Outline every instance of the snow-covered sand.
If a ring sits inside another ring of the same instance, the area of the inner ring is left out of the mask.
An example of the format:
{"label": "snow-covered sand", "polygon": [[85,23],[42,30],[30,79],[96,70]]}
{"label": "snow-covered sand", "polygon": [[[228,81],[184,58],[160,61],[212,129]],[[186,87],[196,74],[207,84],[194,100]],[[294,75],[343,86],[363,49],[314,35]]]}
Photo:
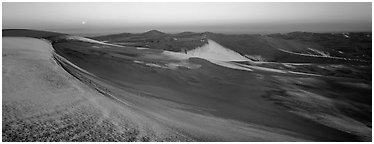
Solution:
{"label": "snow-covered sand", "polygon": [[246,58],[238,53],[234,51],[224,47],[217,43],[212,40],[208,40],[208,44],[205,45],[189,51],[187,51],[187,55],[191,56],[192,57],[197,57],[209,60],[228,61],[248,61],[250,60]]}
{"label": "snow-covered sand", "polygon": [[67,35],[69,36],[63,36],[65,39],[70,40],[76,40],[90,43],[94,43],[108,46],[123,47],[125,47],[120,45],[115,44],[111,44],[104,41],[99,41],[88,38],[83,37],[79,36],[71,35]]}
{"label": "snow-covered sand", "polygon": [[[145,115],[146,111],[139,113],[130,105],[124,104],[103,95],[104,92],[100,89],[95,90],[71,75],[55,62],[51,45],[47,41],[31,38],[15,38],[3,37],[3,101],[2,105],[3,113],[3,141],[115,141],[153,141],[157,140],[180,141],[198,140],[202,138],[209,140],[232,141],[304,141],[287,135],[292,132],[280,131],[276,129],[240,122],[173,109]],[[148,106],[152,105],[156,108],[166,108],[171,104],[163,104],[152,99],[146,99],[130,93],[122,92],[127,95],[143,103],[148,102]],[[68,63],[65,59],[56,58]],[[82,75],[87,74],[83,71]]]}
{"label": "snow-covered sand", "polygon": [[253,69],[264,71],[280,73],[290,73],[304,75],[306,75],[321,76],[319,75],[304,73],[289,71],[275,69],[248,65],[236,63],[234,62],[243,61],[247,61],[253,63],[273,63],[271,62],[255,62],[245,57],[234,51],[224,47],[217,43],[212,40],[208,40],[208,44],[205,45],[189,51],[187,51],[187,54],[179,53],[175,52],[165,51],[161,53],[169,59],[184,60],[186,60],[193,57],[201,58],[209,61],[217,65],[228,68],[249,71],[253,71]]}
{"label": "snow-covered sand", "polygon": [[251,69],[244,67],[239,66],[236,64],[232,63],[232,61],[251,61],[245,57],[234,51],[224,47],[217,43],[211,40],[208,40],[208,44],[205,45],[201,47],[196,48],[187,52],[186,54],[182,53],[173,52],[167,51],[162,52],[163,55],[170,59],[182,60],[186,60],[193,57],[197,58],[201,58],[209,61],[217,65],[222,66],[228,68],[241,70],[252,71]]}
{"label": "snow-covered sand", "polygon": [[297,55],[311,57],[322,58],[326,58],[340,60],[354,61],[365,62],[369,62],[367,61],[358,59],[354,59],[341,57],[336,57],[330,56],[327,54],[321,51],[320,51],[313,49],[309,49],[311,50],[319,54],[320,55],[315,55],[309,54],[299,53],[286,50],[279,48],[278,49],[278,50],[288,53]]}
{"label": "snow-covered sand", "polygon": [[[38,39],[28,38],[3,37],[3,66],[3,94],[2,92],[3,141],[69,141],[82,139],[86,141],[92,140],[97,141],[110,140],[114,137],[127,142],[126,138],[130,138],[133,140],[140,140],[144,137],[151,139],[155,139],[160,138],[156,135],[149,137],[153,133],[167,133],[155,123],[153,123],[146,118],[133,112],[128,108],[115,102],[89,87],[71,75],[55,62],[52,57],[52,47],[48,42]],[[116,131],[106,131],[106,129],[115,129]]]}

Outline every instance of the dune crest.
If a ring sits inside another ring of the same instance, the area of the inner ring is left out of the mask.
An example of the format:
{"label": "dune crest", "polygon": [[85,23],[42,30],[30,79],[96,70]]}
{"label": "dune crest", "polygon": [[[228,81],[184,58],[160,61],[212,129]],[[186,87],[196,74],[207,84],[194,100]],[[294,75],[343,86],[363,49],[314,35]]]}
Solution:
{"label": "dune crest", "polygon": [[189,55],[192,57],[197,57],[209,60],[228,61],[249,61],[249,59],[248,59],[236,52],[227,48],[226,48],[212,40],[208,40],[208,44],[205,45],[189,51],[187,51],[187,55]]}

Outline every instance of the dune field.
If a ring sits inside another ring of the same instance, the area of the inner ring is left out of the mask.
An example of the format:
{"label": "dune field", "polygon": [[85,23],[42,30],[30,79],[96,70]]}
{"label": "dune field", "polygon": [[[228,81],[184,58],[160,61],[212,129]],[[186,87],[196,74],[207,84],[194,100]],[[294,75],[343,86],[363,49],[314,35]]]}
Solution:
{"label": "dune field", "polygon": [[[178,37],[164,43],[151,44],[151,47],[144,47],[146,42],[128,45],[115,40],[116,35],[111,37],[87,38],[62,34],[28,30],[3,30],[3,108],[2,141],[371,141],[371,77],[368,79],[367,72],[370,68],[367,61],[348,61],[355,64],[338,64],[334,57],[307,55],[311,62],[293,61],[288,59],[303,57],[303,54],[295,54],[272,48],[255,52],[252,55],[260,55],[269,61],[259,61],[247,56],[250,50],[240,52],[231,46],[229,40],[214,34],[193,34],[169,35]],[[195,48],[182,51],[173,48],[179,45],[183,47],[188,40],[194,41]],[[143,38],[161,34],[153,31],[145,34]],[[169,44],[173,46],[168,50],[157,48]],[[263,42],[271,38],[265,38],[256,42]],[[272,40],[273,45],[281,43]],[[324,59],[329,59],[325,63],[321,63]],[[184,38],[182,42],[174,42]]]}

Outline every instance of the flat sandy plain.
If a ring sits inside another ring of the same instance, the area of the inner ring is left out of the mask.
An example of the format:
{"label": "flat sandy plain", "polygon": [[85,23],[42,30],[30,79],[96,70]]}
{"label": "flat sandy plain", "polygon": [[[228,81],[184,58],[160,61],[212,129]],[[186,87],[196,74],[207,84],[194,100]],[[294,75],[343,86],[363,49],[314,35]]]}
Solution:
{"label": "flat sandy plain", "polygon": [[[363,111],[372,107],[366,94],[371,92],[371,84],[355,79],[345,78],[317,77],[279,73],[261,70],[248,71],[226,68],[198,58],[180,59],[165,59],[162,50],[138,49],[131,47],[118,47],[75,41],[60,42],[51,44],[49,40],[23,37],[3,37],[3,130],[2,141],[371,141],[371,122],[364,116],[371,112]],[[349,91],[360,91],[361,93],[349,93]],[[106,47],[101,49],[92,47]]]}

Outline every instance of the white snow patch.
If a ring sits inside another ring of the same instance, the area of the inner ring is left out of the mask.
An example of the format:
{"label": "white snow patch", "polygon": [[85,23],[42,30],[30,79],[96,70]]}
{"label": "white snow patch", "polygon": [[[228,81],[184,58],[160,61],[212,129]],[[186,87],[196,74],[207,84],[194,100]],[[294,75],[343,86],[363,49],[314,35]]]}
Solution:
{"label": "white snow patch", "polygon": [[180,60],[185,60],[194,57],[205,59],[209,61],[250,61],[249,59],[232,50],[228,49],[211,40],[208,40],[208,44],[205,45],[189,51],[187,51],[187,54],[174,52],[168,51],[164,51],[163,50],[162,55],[169,57],[168,58]]}
{"label": "white snow patch", "polygon": [[149,48],[137,47],[136,48],[136,49],[141,50],[145,49],[149,49]]}
{"label": "white snow patch", "polygon": [[324,57],[329,57],[330,56],[329,53],[318,50],[310,48],[307,48],[310,50]]}
{"label": "white snow patch", "polygon": [[305,73],[301,72],[289,71],[287,71],[288,73],[302,75],[315,76],[320,77],[324,77],[326,76],[315,74]]}
{"label": "white snow patch", "polygon": [[190,58],[192,56],[190,56],[186,54],[174,52],[168,51],[163,51],[161,54],[165,56],[170,59],[181,60],[186,60]]}
{"label": "white snow patch", "polygon": [[[312,57],[323,57],[325,56],[313,55],[301,53],[298,53],[290,51],[285,50],[280,48],[278,48],[278,50],[288,53],[298,55]],[[338,57],[329,56],[328,58],[335,59],[344,60],[355,61],[368,62],[368,61],[357,59],[352,59],[348,58]]]}
{"label": "white snow patch", "polygon": [[238,65],[249,68],[254,69],[265,71],[273,72],[282,73],[288,73],[285,71],[271,68],[260,67],[258,66],[253,66],[242,64],[238,64]]}
{"label": "white snow patch", "polygon": [[[252,71],[251,69],[239,66],[229,61],[225,61],[213,59],[209,59],[202,57],[197,57],[200,58],[210,61],[210,62],[215,64],[221,66],[233,69],[237,69],[241,70]],[[187,60],[192,57],[196,57],[187,54],[174,52],[167,51],[163,51],[163,53],[162,54],[168,58],[165,59],[171,59],[184,61]],[[176,63],[171,63],[167,65],[171,68],[176,67],[181,63],[178,64]],[[189,68],[194,69],[198,66],[190,66],[186,68]],[[155,58],[157,57],[152,57]],[[199,65],[198,67],[200,67]]]}
{"label": "white snow patch", "polygon": [[174,63],[169,63],[165,65],[170,69],[177,69],[179,67],[184,67],[188,69],[197,69],[201,67],[201,65],[188,62],[189,61],[180,61],[182,62]]}
{"label": "white snow patch", "polygon": [[136,63],[141,64],[145,63],[142,61],[134,60],[133,62]]}
{"label": "white snow patch", "polygon": [[147,66],[154,67],[163,68],[167,68],[167,67],[159,65],[159,64],[152,63],[148,63],[141,61],[135,60],[133,61],[134,63],[143,64]]}
{"label": "white snow patch", "polygon": [[246,55],[244,56],[252,60],[259,61],[266,61],[266,59],[260,55]]}
{"label": "white snow patch", "polygon": [[290,64],[282,63],[285,67],[291,68],[295,69],[296,67]]}
{"label": "white snow patch", "polygon": [[228,61],[248,61],[250,60],[246,58],[238,53],[234,51],[224,47],[217,43],[213,41],[208,39],[208,44],[205,45],[189,51],[187,51],[187,55],[191,56],[192,57],[196,57],[205,59],[209,60]]}
{"label": "white snow patch", "polygon": [[237,65],[248,68],[258,70],[272,72],[287,74],[287,73],[294,74],[303,75],[314,76],[323,77],[323,75],[314,74],[299,72],[292,71],[286,70],[282,70],[271,68],[269,68],[257,66],[248,65],[244,64],[236,63]]}
{"label": "white snow patch", "polygon": [[201,67],[201,66],[202,65],[198,64],[191,63],[185,60],[178,62],[173,62],[167,63],[163,65],[152,63],[147,63],[142,61],[136,60],[135,60],[132,62],[139,64],[143,64],[147,66],[154,67],[169,69],[175,70],[176,69],[179,67],[184,67],[188,69],[197,69]]}
{"label": "white snow patch", "polygon": [[213,60],[211,60],[209,61],[220,66],[226,67],[228,68],[242,70],[249,71],[253,71],[252,69],[240,66],[232,62],[228,62]]}
{"label": "white snow patch", "polygon": [[111,46],[121,47],[125,47],[124,46],[113,44],[106,43],[104,42],[91,39],[79,36],[75,36],[71,35],[69,36],[65,36],[65,39],[70,40],[76,40],[90,43],[94,43],[99,44]]}
{"label": "white snow patch", "polygon": [[299,66],[303,66],[312,65],[314,64],[308,63],[283,63],[286,64]]}
{"label": "white snow patch", "polygon": [[146,63],[145,65],[152,67],[164,68],[168,68],[169,67],[162,66],[157,64],[151,63]]}

